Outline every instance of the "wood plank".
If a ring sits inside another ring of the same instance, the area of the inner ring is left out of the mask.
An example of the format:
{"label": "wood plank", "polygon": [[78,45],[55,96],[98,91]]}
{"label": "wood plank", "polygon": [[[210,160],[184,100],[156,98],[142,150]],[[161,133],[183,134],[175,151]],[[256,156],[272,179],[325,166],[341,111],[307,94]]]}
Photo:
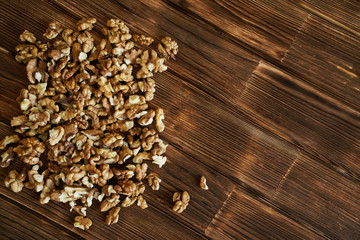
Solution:
{"label": "wood plank", "polygon": [[359,183],[351,181],[318,163],[308,155],[302,154],[298,159],[287,176],[273,200],[274,203],[280,206],[288,213],[310,224],[332,239],[360,239],[360,234],[359,228],[360,222],[360,192]]}
{"label": "wood plank", "polygon": [[243,101],[243,108],[257,115],[280,135],[326,162],[337,171],[358,178],[360,177],[360,167],[358,163],[358,159],[360,155],[360,124],[359,119],[360,113],[328,96],[324,93],[308,85],[302,81],[263,61],[255,71],[248,82],[247,88],[242,95]]}
{"label": "wood plank", "polygon": [[212,239],[315,239],[324,239],[324,237],[305,228],[304,227],[278,212],[272,207],[266,205],[262,202],[249,196],[248,193],[240,188],[236,188],[232,193],[222,208],[209,226],[205,234]]}
{"label": "wood plank", "polygon": [[[200,87],[212,95],[235,102],[241,94],[247,79],[258,63],[259,59],[245,50],[230,41],[221,37],[218,32],[208,28],[208,26],[189,17],[184,17],[184,13],[177,11],[160,1],[112,1],[108,0],[100,2],[89,2],[83,5],[72,1],[43,2],[24,7],[21,1],[15,1],[10,4],[4,3],[0,12],[10,22],[24,22],[24,24],[15,24],[14,28],[7,24],[0,24],[0,36],[12,40],[4,43],[4,47],[11,52],[18,43],[18,35],[26,28],[37,36],[41,36],[46,27],[40,27],[56,18],[67,27],[73,27],[76,21],[85,16],[94,16],[100,21],[96,24],[95,31],[99,31],[107,19],[115,17],[121,17],[135,33],[143,33],[154,37],[158,40],[162,37],[167,35],[171,36],[178,42],[180,51],[176,57],[176,61],[170,61],[169,66],[186,78],[191,78],[194,84]],[[36,21],[42,21],[42,25],[32,26],[37,23],[25,18],[28,14],[38,16]],[[20,19],[18,13],[21,9],[24,15]]]}
{"label": "wood plank", "polygon": [[6,198],[0,195],[0,222],[1,238],[4,239],[72,239],[85,239],[78,235],[63,228],[59,225],[52,222],[40,215],[28,209],[18,205]]}
{"label": "wood plank", "polygon": [[167,72],[157,78],[157,89],[154,104],[163,107],[166,114],[165,123],[167,127],[163,134],[164,138],[175,146],[198,160],[237,182],[247,184],[266,195],[271,196],[285,173],[298,154],[298,150],[294,147],[276,136],[270,135],[226,111],[225,105],[208,96],[191,85]]}
{"label": "wood plank", "polygon": [[359,68],[360,58],[360,38],[353,35],[344,33],[343,29],[322,20],[318,17],[312,16],[308,18],[301,31],[297,36],[291,47],[282,61],[284,65],[296,71],[306,78],[306,81],[320,89],[357,110],[360,110],[360,72]]}
{"label": "wood plank", "polygon": [[282,0],[270,1],[263,0],[257,1],[248,0],[242,1],[237,1],[233,0],[227,1],[206,1],[188,0],[184,1],[174,0],[166,1],[174,4],[185,12],[191,12],[202,21],[209,23],[213,26],[235,38],[246,45],[276,59],[281,59],[290,45],[295,36],[300,29],[304,21],[309,14],[289,1],[280,1]]}
{"label": "wood plank", "polygon": [[301,6],[308,11],[321,17],[359,36],[360,36],[360,6],[358,0],[340,0],[342,1],[334,0],[295,0],[296,3]]}

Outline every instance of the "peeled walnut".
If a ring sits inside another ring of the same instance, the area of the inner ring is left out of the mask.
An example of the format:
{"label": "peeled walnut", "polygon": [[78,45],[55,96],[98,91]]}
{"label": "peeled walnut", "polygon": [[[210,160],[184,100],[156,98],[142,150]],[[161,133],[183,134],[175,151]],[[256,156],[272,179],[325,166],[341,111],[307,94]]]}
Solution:
{"label": "peeled walnut", "polygon": [[182,192],[184,193],[176,192],[174,193],[173,198],[173,202],[175,202],[174,206],[173,207],[173,211],[178,212],[176,213],[181,213],[186,209],[188,205],[190,200],[190,196],[188,192],[186,191]]}
{"label": "peeled walnut", "polygon": [[111,209],[106,217],[106,221],[105,221],[107,225],[114,224],[116,224],[118,222],[119,216],[120,207],[115,207]]}
{"label": "peeled walnut", "polygon": [[26,42],[26,41],[34,44],[36,41],[36,39],[33,33],[32,33],[27,30],[26,30],[20,35],[20,39],[22,42]]}
{"label": "peeled walnut", "polygon": [[0,141],[0,150],[5,150],[8,145],[13,144],[19,142],[20,139],[18,135],[14,134],[16,135],[7,136]]}
{"label": "peeled walnut", "polygon": [[9,166],[11,161],[15,160],[14,159],[14,156],[13,147],[9,147],[11,148],[8,148],[6,152],[4,152],[1,156],[1,161],[0,166],[4,168]]}
{"label": "peeled walnut", "polygon": [[79,31],[90,30],[94,27],[92,26],[98,21],[94,18],[84,18],[79,21],[78,21],[76,25],[77,25],[77,30]]}
{"label": "peeled walnut", "polygon": [[102,212],[107,211],[112,208],[116,206],[120,201],[120,196],[117,194],[112,194],[111,197],[109,197],[103,200],[100,206],[100,211]]}
{"label": "peeled walnut", "polygon": [[26,175],[22,174],[23,173],[19,174],[16,170],[11,170],[8,175],[4,181],[6,187],[10,188],[13,192],[20,192],[22,189],[24,185],[23,183],[24,179],[25,181]]}
{"label": "peeled walnut", "polygon": [[153,43],[154,39],[151,37],[147,37],[147,36],[134,34],[133,37],[134,41],[140,44],[149,46],[150,45]]}
{"label": "peeled walnut", "polygon": [[166,37],[161,39],[161,44],[158,45],[158,50],[161,55],[168,58],[171,57],[174,59],[175,59],[175,56],[178,52],[178,44],[169,37]]}
{"label": "peeled walnut", "polygon": [[201,189],[206,190],[208,190],[208,187],[206,183],[206,179],[203,175],[202,177],[201,175],[200,184]]}
{"label": "peeled walnut", "polygon": [[51,146],[52,144],[52,146],[58,143],[62,138],[65,132],[63,127],[59,126],[55,127],[49,131],[49,142]]}
{"label": "peeled walnut", "polygon": [[165,128],[165,126],[163,122],[163,121],[165,117],[164,118],[164,113],[163,109],[159,108],[157,108],[156,111],[156,118],[155,116],[156,122],[156,128],[158,132],[163,132]]}
{"label": "peeled walnut", "polygon": [[81,228],[79,229],[85,230],[89,229],[92,224],[92,221],[90,219],[83,216],[76,216],[74,220],[75,220],[74,225],[74,227]]}
{"label": "peeled walnut", "polygon": [[152,110],[150,110],[138,120],[138,124],[141,126],[146,126],[150,125],[153,121],[154,116],[155,118],[155,111],[151,109]]}
{"label": "peeled walnut", "polygon": [[167,159],[168,158],[164,156],[160,156],[154,155],[152,157],[153,160],[152,163],[157,164],[160,168],[166,163]]}
{"label": "peeled walnut", "polygon": [[159,190],[160,186],[161,180],[156,173],[151,173],[145,178],[147,178],[149,186],[153,189],[151,190]]}
{"label": "peeled walnut", "polygon": [[143,195],[139,195],[137,198],[137,205],[142,209],[144,209],[148,207],[148,205],[146,201],[142,196]]}
{"label": "peeled walnut", "polygon": [[122,201],[121,206],[124,207],[128,207],[132,205],[136,202],[137,198],[136,196],[134,197],[127,197]]}
{"label": "peeled walnut", "polygon": [[[148,166],[146,163],[141,163],[143,164],[137,164],[134,170],[133,170],[136,174],[136,179],[140,181],[146,177],[146,173]],[[130,170],[132,170],[131,168]]]}
{"label": "peeled walnut", "polygon": [[60,24],[59,22],[55,21],[54,21],[50,23],[48,29],[47,28],[46,32],[42,35],[49,39],[53,39],[59,35],[57,34],[60,34],[61,33],[63,29]]}
{"label": "peeled walnut", "polygon": [[33,189],[37,192],[39,192],[43,190],[44,182],[44,176],[38,172],[39,170],[39,165],[34,165],[30,171],[28,171],[28,174],[29,182],[25,183],[25,187]]}

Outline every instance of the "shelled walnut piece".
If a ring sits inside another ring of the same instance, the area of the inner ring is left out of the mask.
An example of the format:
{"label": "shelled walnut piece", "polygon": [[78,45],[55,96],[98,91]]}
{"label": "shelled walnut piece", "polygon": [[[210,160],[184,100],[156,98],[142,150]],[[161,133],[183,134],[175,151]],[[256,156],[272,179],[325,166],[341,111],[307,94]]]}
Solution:
{"label": "shelled walnut piece", "polygon": [[174,206],[173,207],[173,211],[178,212],[176,213],[181,213],[186,209],[188,205],[190,200],[190,196],[188,192],[186,191],[185,191],[181,193],[179,192],[175,192],[173,196],[173,202],[175,202]]}
{"label": "shelled walnut piece", "polygon": [[205,176],[201,176],[200,183],[200,188],[204,190],[208,190],[208,187],[206,183],[206,179]]}
{"label": "shelled walnut piece", "polygon": [[[167,145],[157,135],[165,129],[163,109],[149,109],[149,103],[154,97],[155,88],[154,73],[166,71],[165,62],[169,56],[174,57],[178,50],[176,42],[167,37],[162,39],[157,52],[148,47],[155,39],[141,35],[132,35],[128,27],[119,19],[109,19],[103,32],[106,37],[99,42],[95,42],[91,32],[96,22],[96,18],[85,18],[76,23],[76,30],[64,28],[56,21],[51,22],[43,36],[52,41],[43,42],[39,40],[30,32],[26,30],[20,35],[21,44],[16,47],[16,61],[26,64],[27,76],[30,83],[26,89],[22,89],[17,99],[23,114],[12,119],[11,123],[17,134],[5,137],[0,143],[1,167],[7,167],[14,161],[21,161],[26,164],[22,172],[10,171],[5,181],[5,185],[15,192],[21,191],[24,186],[40,193],[40,204],[46,204],[51,200],[68,204],[70,211],[82,216],[76,216],[74,226],[86,230],[93,224],[90,219],[85,217],[87,208],[91,206],[94,199],[101,202],[100,211],[107,212],[106,223],[111,224],[118,222],[120,206],[128,207],[136,202],[142,210],[148,206],[142,195],[146,188],[142,182],[146,178],[152,189],[158,190],[161,179],[154,173],[147,175],[148,163],[152,163],[162,167],[168,159],[164,155]],[[146,45],[146,49],[141,49],[142,45]]]}

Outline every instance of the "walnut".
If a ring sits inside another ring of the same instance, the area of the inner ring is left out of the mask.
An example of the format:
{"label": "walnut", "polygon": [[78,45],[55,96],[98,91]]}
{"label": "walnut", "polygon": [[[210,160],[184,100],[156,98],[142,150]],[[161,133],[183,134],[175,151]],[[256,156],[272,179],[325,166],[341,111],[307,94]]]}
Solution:
{"label": "walnut", "polygon": [[147,152],[142,152],[138,153],[133,159],[133,162],[139,164],[143,162],[143,160],[151,160],[152,158],[152,157],[151,153]]}
{"label": "walnut", "polygon": [[36,41],[36,39],[33,33],[32,33],[27,30],[25,30],[20,36],[20,40],[23,42],[27,42],[25,41],[32,43],[33,45]]}
{"label": "walnut", "polygon": [[138,124],[141,126],[146,126],[150,125],[153,121],[154,116],[155,118],[155,111],[151,109],[152,110],[150,110],[138,120]]}
{"label": "walnut", "polygon": [[0,150],[4,150],[6,149],[8,145],[13,144],[19,142],[20,139],[18,135],[14,134],[16,135],[7,136],[0,141]]}
{"label": "walnut", "polygon": [[156,111],[156,118],[155,116],[156,122],[156,128],[158,132],[163,132],[165,128],[165,126],[163,122],[163,121],[165,117],[164,118],[164,113],[163,109],[159,108],[157,108]]}
{"label": "walnut", "polygon": [[27,121],[28,123],[28,117],[26,115],[23,115],[19,116],[13,117],[10,124],[12,125],[10,126],[20,126],[26,123]]}
{"label": "walnut", "polygon": [[161,154],[165,153],[166,149],[168,145],[163,142],[163,140],[159,139],[154,143],[152,150],[151,151],[152,156],[153,155],[163,155]]}
{"label": "walnut", "polygon": [[42,35],[49,39],[53,39],[59,35],[57,34],[60,34],[61,33],[63,29],[60,24],[59,22],[55,21],[54,21],[50,23],[48,29],[47,28],[46,32]]}
{"label": "walnut", "polygon": [[6,187],[10,188],[13,192],[20,192],[22,189],[24,185],[23,182],[25,180],[25,176],[23,174],[19,174],[16,170],[11,170],[8,175],[4,181]]}
{"label": "walnut", "polygon": [[121,206],[124,207],[128,207],[132,205],[136,202],[137,198],[136,196],[134,197],[127,197],[122,201]]}
{"label": "walnut", "polygon": [[153,129],[144,128],[142,131],[144,132],[140,135],[141,147],[146,151],[151,150],[151,147],[152,149],[154,143],[158,140],[158,135],[157,135],[155,130]]}
{"label": "walnut", "polygon": [[201,189],[206,190],[208,190],[208,187],[206,183],[206,179],[203,175],[202,177],[201,175],[200,184]]}
{"label": "walnut", "polygon": [[11,164],[9,163],[14,160],[14,156],[13,147],[9,147],[6,152],[4,152],[1,156],[1,161],[0,166],[3,168],[7,167]]}
{"label": "walnut", "polygon": [[149,46],[150,45],[153,43],[154,39],[152,37],[141,35],[140,36],[136,34],[134,34],[133,37],[134,41],[140,44]]}
{"label": "walnut", "polygon": [[144,209],[148,207],[148,205],[146,201],[142,196],[143,195],[139,195],[137,198],[137,205],[142,209]]}
{"label": "walnut", "polygon": [[39,192],[43,190],[44,182],[44,175],[43,175],[38,172],[39,170],[39,165],[34,165],[30,171],[28,171],[28,174],[29,182],[25,183],[25,187],[33,189],[37,192]]}
{"label": "walnut", "polygon": [[119,216],[120,207],[115,207],[111,209],[106,217],[106,221],[105,221],[107,225],[114,224],[116,224],[118,222]]}
{"label": "walnut", "polygon": [[112,195],[110,194],[116,193],[115,189],[114,191],[114,186],[112,185],[106,185],[102,187],[102,193],[104,193],[106,197],[107,195],[108,197]]}
{"label": "walnut", "polygon": [[153,155],[152,158],[153,162],[152,160],[152,163],[157,164],[160,168],[166,163],[167,159],[166,157],[162,156]]}
{"label": "walnut", "polygon": [[151,190],[159,190],[160,186],[161,180],[157,174],[155,173],[151,173],[146,177],[148,181],[148,185],[153,189]]}
{"label": "walnut", "polygon": [[158,50],[160,54],[164,57],[168,58],[171,57],[174,59],[175,59],[175,56],[178,52],[178,44],[169,37],[166,37],[161,39],[161,44],[158,45]]}
{"label": "walnut", "polygon": [[55,127],[49,131],[49,142],[51,146],[52,144],[52,146],[58,143],[62,138],[65,132],[63,127],[59,126]]}
{"label": "walnut", "polygon": [[15,57],[16,61],[24,63],[28,63],[29,60],[36,58],[39,54],[39,50],[36,46],[27,44],[24,44],[16,46],[17,55]]}
{"label": "walnut", "polygon": [[132,64],[136,63],[136,59],[141,55],[143,51],[140,49],[137,50],[133,49],[131,51],[126,53],[125,56],[124,62],[128,65],[131,66],[130,64]]}
{"label": "walnut", "polygon": [[112,194],[111,197],[109,197],[103,200],[100,206],[100,211],[103,212],[107,211],[112,208],[116,206],[120,201],[120,196],[117,194]]}
{"label": "walnut", "polygon": [[134,175],[134,171],[128,170],[120,170],[116,168],[113,168],[112,170],[114,174],[115,178],[119,180],[132,178]]}
{"label": "walnut", "polygon": [[79,229],[85,230],[89,229],[92,224],[92,221],[90,219],[83,216],[76,216],[75,218],[74,227],[81,228]]}
{"label": "walnut", "polygon": [[[146,163],[141,163],[143,164],[137,164],[134,170],[136,171],[134,171],[136,175],[136,179],[140,181],[146,177],[146,173],[148,166]],[[133,169],[128,169],[131,170]]]}
{"label": "walnut", "polygon": [[173,198],[173,202],[175,202],[174,206],[173,207],[173,211],[178,212],[176,213],[181,213],[186,209],[188,205],[190,200],[190,196],[188,192],[186,191],[182,192],[184,193],[176,192],[174,193]]}
{"label": "walnut", "polygon": [[21,160],[30,165],[34,165],[38,163],[40,155],[45,151],[45,147],[44,143],[40,142],[37,138],[31,137],[32,138],[27,138],[20,140],[19,145],[13,149],[13,150]]}
{"label": "walnut", "polygon": [[132,195],[132,194],[135,190],[136,192],[137,186],[133,181],[128,179],[123,179],[125,180],[119,180],[118,183],[114,188],[118,193],[125,195]]}
{"label": "walnut", "polygon": [[92,26],[98,21],[94,18],[84,18],[82,19],[76,23],[77,29],[79,31],[90,30],[94,27]]}
{"label": "walnut", "polygon": [[80,180],[85,176],[86,172],[84,169],[81,169],[81,165],[75,164],[69,169],[69,171],[66,175],[66,179],[71,183],[75,181],[79,181]]}

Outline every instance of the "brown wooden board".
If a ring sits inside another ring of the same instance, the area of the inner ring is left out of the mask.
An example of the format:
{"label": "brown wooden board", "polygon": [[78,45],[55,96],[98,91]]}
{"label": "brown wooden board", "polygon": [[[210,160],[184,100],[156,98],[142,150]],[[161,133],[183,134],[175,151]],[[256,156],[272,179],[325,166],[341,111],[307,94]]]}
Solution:
{"label": "brown wooden board", "polygon": [[297,160],[289,173],[281,187],[274,197],[273,201],[283,207],[283,209],[292,215],[307,222],[319,230],[332,239],[360,239],[359,225],[360,221],[359,217],[360,211],[360,193],[359,184],[351,181],[317,163],[309,156],[305,155],[301,155]]}
{"label": "brown wooden board", "polygon": [[71,232],[46,218],[42,216],[35,212],[23,207],[23,206],[15,203],[7,198],[0,196],[0,221],[1,239],[65,239],[63,240],[72,239],[85,239],[75,233]]}
{"label": "brown wooden board", "polygon": [[184,1],[174,0],[167,1],[168,2],[174,4],[185,12],[191,12],[202,21],[205,21],[220,30],[228,34],[244,44],[276,59],[281,59],[301,27],[308,14],[298,6],[291,4],[291,1],[283,1],[279,0],[271,1],[264,0],[256,1],[249,0],[239,1],[234,0],[228,1],[206,1],[188,0]]}
{"label": "brown wooden board", "polygon": [[359,111],[360,107],[360,53],[360,46],[359,42],[360,38],[345,32],[340,28],[323,20],[316,16],[310,16],[307,20],[302,29],[299,33],[282,61],[284,65],[300,73],[308,83],[315,86],[325,92],[329,95],[343,102]]}
{"label": "brown wooden board", "polygon": [[344,174],[350,175],[356,178],[360,178],[360,168],[358,161],[360,154],[360,147],[359,143],[360,131],[359,112],[355,111],[344,104],[328,96],[322,92],[304,83],[298,79],[265,62],[262,61],[251,77],[243,94],[243,107],[262,118],[264,122],[268,123],[271,127],[280,131],[282,136],[295,144],[300,146],[331,165],[335,165],[334,169]]}
{"label": "brown wooden board", "polygon": [[308,11],[321,17],[331,22],[340,26],[344,29],[353,33],[360,36],[360,3],[356,0],[344,0],[340,1],[336,0],[294,0],[297,4],[302,7]]}
{"label": "brown wooden board", "polygon": [[245,191],[240,188],[236,188],[212,222],[206,232],[207,236],[214,239],[313,239],[324,239],[324,236],[315,233],[303,227],[297,223],[274,210],[271,206],[267,206],[258,200],[251,197]]}

